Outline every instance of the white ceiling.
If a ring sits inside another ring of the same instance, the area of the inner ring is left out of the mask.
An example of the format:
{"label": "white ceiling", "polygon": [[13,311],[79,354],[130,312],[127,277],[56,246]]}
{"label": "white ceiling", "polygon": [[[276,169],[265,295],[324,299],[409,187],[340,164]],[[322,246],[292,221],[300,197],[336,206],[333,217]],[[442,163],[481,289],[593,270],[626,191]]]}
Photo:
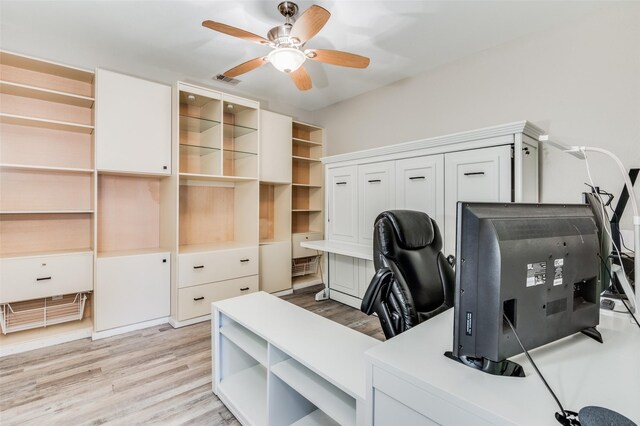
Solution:
{"label": "white ceiling", "polygon": [[[280,103],[307,110],[315,110],[531,33],[550,29],[605,6],[602,1],[377,1],[298,1],[301,12],[315,2],[333,13],[329,22],[306,47],[343,50],[370,57],[372,63],[367,70],[350,69],[308,61],[305,65],[313,80],[314,89],[300,93],[288,77],[268,65],[239,77],[242,82],[232,90],[250,97]],[[279,1],[160,0],[130,1],[85,0],[65,1],[0,0],[0,45],[5,49],[88,68],[99,66],[169,83],[178,79],[207,82],[223,90],[227,87],[211,81],[211,77],[247,60],[267,54],[269,48],[231,37],[202,27],[201,21],[208,19],[233,25],[265,37],[269,29],[284,22],[276,7]]]}

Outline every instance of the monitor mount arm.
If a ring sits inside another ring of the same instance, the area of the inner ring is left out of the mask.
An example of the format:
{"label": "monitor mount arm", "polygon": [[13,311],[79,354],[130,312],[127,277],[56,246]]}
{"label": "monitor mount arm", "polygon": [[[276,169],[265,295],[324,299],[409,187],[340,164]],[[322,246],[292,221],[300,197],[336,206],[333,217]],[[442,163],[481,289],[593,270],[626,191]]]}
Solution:
{"label": "monitor mount arm", "polygon": [[[595,147],[579,146],[570,146],[558,141],[551,140],[548,135],[542,135],[538,138],[540,142],[549,144],[580,159],[585,159],[585,154],[587,151],[600,153],[609,156],[618,166],[623,177],[630,199],[630,203],[633,210],[634,248],[634,269],[636,276],[640,271],[640,214],[632,183],[621,160],[614,154],[607,150]],[[640,307],[640,285],[636,284],[635,296],[626,278],[622,283],[625,292],[630,301],[635,299],[635,308]]]}

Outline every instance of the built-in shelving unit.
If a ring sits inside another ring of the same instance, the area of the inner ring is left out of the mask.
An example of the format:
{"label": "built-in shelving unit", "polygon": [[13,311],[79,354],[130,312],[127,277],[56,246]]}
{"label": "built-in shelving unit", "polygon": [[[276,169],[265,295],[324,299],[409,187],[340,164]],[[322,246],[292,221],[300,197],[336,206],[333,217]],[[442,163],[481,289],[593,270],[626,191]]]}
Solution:
{"label": "built-in shelving unit", "polygon": [[[258,156],[259,150],[259,103],[227,95],[209,89],[178,82],[174,96],[176,116],[174,120],[174,156],[179,159],[175,182],[178,207],[176,220],[177,236],[177,270],[172,287],[172,323],[177,326],[208,319],[206,307],[214,300],[256,290],[258,270],[259,210]],[[223,268],[228,268],[229,273],[214,273]]]}
{"label": "built-in shelving unit", "polygon": [[[19,325],[4,331],[25,330],[46,325],[45,303],[60,313],[47,324],[73,319],[78,321],[25,332],[23,338],[8,334],[0,339],[0,344],[25,343],[54,336],[62,329],[66,333],[86,334],[87,322],[82,320],[91,310],[91,298],[76,294],[93,291],[93,264],[94,186],[95,182],[93,133],[94,127],[94,72],[40,60],[0,50],[0,258],[2,262],[2,288],[0,302],[5,308],[12,302],[15,312],[23,312],[9,319],[9,311],[4,310],[3,321],[20,321]],[[32,288],[32,276],[41,273],[51,284]],[[34,319],[41,310],[44,316],[32,323],[26,317],[26,312],[34,312]],[[63,295],[64,303],[50,300],[49,296]],[[67,315],[72,309],[76,313]]]}
{"label": "built-in shelving unit", "polygon": [[295,284],[318,283],[322,281],[319,273],[321,265],[317,257],[317,252],[299,247],[300,242],[309,240],[322,239],[324,222],[323,179],[322,163],[324,131],[319,127],[294,121],[292,127],[292,174],[293,178],[292,187],[292,273]]}
{"label": "built-in shelving unit", "polygon": [[[285,302],[263,291],[246,297],[217,302],[213,306],[212,346],[213,350],[213,390],[242,424],[307,425],[355,425],[364,423],[364,352],[380,342]],[[339,363],[331,353],[339,347],[340,357]],[[309,338],[309,330],[313,330],[313,338]],[[293,322],[297,327],[291,328]]]}

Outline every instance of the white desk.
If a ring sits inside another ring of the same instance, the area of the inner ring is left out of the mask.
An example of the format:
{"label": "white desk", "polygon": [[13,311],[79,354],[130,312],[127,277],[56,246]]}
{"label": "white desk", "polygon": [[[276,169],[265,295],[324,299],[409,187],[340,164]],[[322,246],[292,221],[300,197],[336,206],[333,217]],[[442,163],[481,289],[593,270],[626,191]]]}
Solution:
{"label": "white desk", "polygon": [[315,241],[305,241],[300,244],[303,247],[329,253],[333,253],[371,261],[373,260],[373,250],[371,246],[366,245],[349,243],[337,241],[323,240],[317,240]]}
{"label": "white desk", "polygon": [[214,391],[241,423],[255,425],[325,424],[362,425],[364,421],[364,400],[366,392],[365,351],[382,343],[377,340],[266,293],[260,292],[212,303],[212,322],[213,386]]}
{"label": "white desk", "polygon": [[[444,357],[443,353],[451,348],[453,337],[453,309],[444,313],[368,351],[368,377],[367,414],[368,424],[385,425],[393,419],[393,424],[419,424],[486,425],[490,424],[557,425],[554,415],[558,408],[523,353],[510,359],[524,366],[526,378],[498,377],[477,371]],[[603,312],[598,330],[602,333],[605,344],[600,344],[579,333],[529,352],[565,408],[574,411],[589,405],[601,406],[617,411],[640,424],[640,331],[627,315]]]}
{"label": "white desk", "polygon": [[328,240],[320,240],[316,241],[305,241],[300,244],[303,247],[328,253],[327,260],[327,272],[325,276],[325,289],[316,295],[316,300],[323,300],[329,298],[359,309],[362,299],[371,280],[375,273],[373,262],[373,250],[371,246],[367,245]]}

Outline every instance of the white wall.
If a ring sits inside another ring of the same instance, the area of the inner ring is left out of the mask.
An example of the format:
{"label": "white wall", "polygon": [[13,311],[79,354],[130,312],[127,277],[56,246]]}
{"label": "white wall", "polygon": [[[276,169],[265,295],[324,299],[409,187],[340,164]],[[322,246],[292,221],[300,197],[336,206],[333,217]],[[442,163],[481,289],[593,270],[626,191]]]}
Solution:
{"label": "white wall", "polygon": [[[327,128],[328,154],[332,155],[526,119],[549,131],[551,135],[570,144],[590,145],[608,148],[621,157],[627,167],[640,167],[640,2],[616,3],[595,14],[544,33],[538,33],[480,53],[425,73],[367,93],[316,112],[316,121]],[[546,202],[578,202],[587,178],[584,163],[551,148],[544,150],[541,160],[541,201]],[[618,172],[606,158],[593,153],[591,162],[596,183],[618,195],[622,185]],[[624,223],[630,223],[628,208]],[[640,197],[639,182],[635,193]],[[437,43],[437,39],[420,42]]]}

